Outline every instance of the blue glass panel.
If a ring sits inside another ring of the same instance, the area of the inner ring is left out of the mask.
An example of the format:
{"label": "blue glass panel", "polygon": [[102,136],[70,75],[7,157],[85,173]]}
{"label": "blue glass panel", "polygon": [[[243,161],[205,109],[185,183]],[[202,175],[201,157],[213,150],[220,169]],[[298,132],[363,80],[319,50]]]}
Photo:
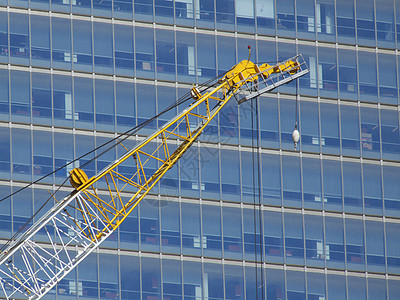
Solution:
{"label": "blue glass panel", "polygon": [[306,258],[307,265],[313,266],[317,266],[321,267],[325,266],[325,260],[329,255],[329,248],[327,248],[324,242],[323,231],[323,223],[322,216],[315,216],[305,215],[304,219],[305,227]]}
{"label": "blue glass panel", "polygon": [[323,186],[324,198],[323,196],[324,203],[324,207],[326,210],[341,211],[343,210],[342,197],[342,190],[341,169],[341,165],[340,161],[322,160],[323,168]]}
{"label": "blue glass panel", "polygon": [[[296,45],[290,43],[280,42],[277,44],[278,54],[278,61],[281,62],[286,60],[298,54],[298,51]],[[291,82],[283,85],[278,88],[279,92],[285,93],[296,94],[297,92],[297,87],[298,83],[296,79]],[[289,1],[294,1],[292,0],[286,0]],[[281,2],[280,0],[279,3]]]}
{"label": "blue glass panel", "polygon": [[[71,10],[71,1],[73,5],[80,5],[80,3],[82,2],[73,0],[74,1],[68,0],[51,0],[51,8],[52,11],[58,11],[65,12],[69,13]],[[34,0],[38,2],[40,2],[38,1],[45,2],[47,1],[45,0]],[[90,0],[85,0],[89,2],[89,8],[90,6]],[[46,0],[49,2],[50,2],[49,0]]]}
{"label": "blue glass panel", "polygon": [[214,28],[215,26],[215,4],[213,0],[200,0],[199,3],[201,5],[196,5],[196,24],[200,26],[198,27]]}
{"label": "blue glass panel", "polygon": [[94,60],[95,72],[106,73],[113,73],[114,68],[113,63],[113,45],[112,28],[112,24],[100,23],[96,23],[93,25],[94,55]]}
{"label": "blue glass panel", "polygon": [[386,299],[387,295],[386,288],[386,280],[384,279],[368,278],[368,298],[371,299],[377,299],[381,298]]}
{"label": "blue glass panel", "polygon": [[[275,148],[279,148],[279,120],[278,99],[275,97],[259,97],[259,115],[262,116],[259,121],[260,131],[261,146]],[[241,107],[245,104],[241,104],[240,108],[242,111]],[[249,115],[249,113],[246,114]]]}
{"label": "blue glass panel", "polygon": [[365,270],[365,266],[364,229],[363,222],[362,220],[346,219],[345,226],[346,241],[347,263],[347,268],[351,270]]}
{"label": "blue glass panel", "polygon": [[355,100],[358,98],[357,77],[356,55],[355,51],[351,50],[346,50],[338,49],[339,75],[339,79],[340,99],[351,99]]}
{"label": "blue glass panel", "polygon": [[140,271],[139,258],[135,256],[131,256],[121,255],[120,257],[121,291],[121,299],[128,300],[140,298]]}
{"label": "blue glass panel", "polygon": [[384,187],[385,207],[385,214],[392,216],[400,216],[400,187],[398,183],[400,179],[400,173],[398,167],[387,166],[383,166],[383,183]]}
{"label": "blue glass panel", "polygon": [[296,118],[296,101],[291,100],[287,100],[283,98],[279,99],[280,108],[280,124],[281,144],[281,148],[286,149],[292,150],[294,147],[292,136],[292,133],[294,129]]}
{"label": "blue glass panel", "polygon": [[285,248],[286,262],[291,264],[304,265],[304,250],[303,227],[303,220],[302,215],[298,214],[284,213],[285,238]]}
{"label": "blue glass panel", "polygon": [[[176,32],[177,56],[177,69],[178,81],[181,81],[193,83],[196,81],[196,75],[199,71],[196,72],[195,53],[195,35],[191,33],[181,32]],[[201,78],[201,80],[205,81],[205,78]],[[212,51],[212,48],[208,49]],[[174,61],[172,59],[172,64]]]}
{"label": "blue glass panel", "polygon": [[93,129],[94,125],[94,113],[93,80],[85,78],[80,78],[74,77],[74,109],[75,113],[74,116],[75,122],[75,126],[83,128]]}
{"label": "blue glass panel", "polygon": [[134,60],[133,37],[133,30],[131,26],[126,26],[114,25],[114,42],[115,48],[114,52],[115,60],[115,69],[116,73],[120,75],[124,75],[133,76],[134,72]]}
{"label": "blue glass panel", "polygon": [[322,209],[324,201],[322,197],[321,171],[321,159],[302,158],[303,185],[303,189],[304,207],[311,208]]}
{"label": "blue glass panel", "polygon": [[91,13],[92,1],[90,0],[79,0],[77,1],[72,3],[72,12],[90,15]]}
{"label": "blue glass panel", "polygon": [[266,277],[267,299],[270,300],[268,299],[276,300],[281,299],[285,299],[285,275],[283,270],[271,269],[266,269]]}
{"label": "blue glass panel", "polygon": [[55,179],[56,183],[61,184],[65,179],[69,175],[66,168],[64,166],[73,160],[74,150],[73,137],[71,134],[61,133],[54,133],[54,149],[55,169],[62,168],[55,173]]}
{"label": "blue glass panel", "polygon": [[222,192],[222,196],[224,200],[231,201],[240,201],[240,174],[239,155],[239,151],[227,150],[221,150],[221,170]]}
{"label": "blue glass panel", "polygon": [[[32,189],[28,188],[19,192],[12,197],[12,210],[13,234],[19,231],[23,232],[32,225],[32,220],[30,220],[33,214],[33,204]],[[13,188],[12,193],[20,189],[18,188]]]}
{"label": "blue glass panel", "polygon": [[93,14],[101,16],[110,17],[111,17],[112,13],[112,1],[110,0],[93,0]]}
{"label": "blue glass panel", "polygon": [[393,55],[382,54],[378,54],[379,80],[379,99],[381,103],[397,104],[398,102],[397,74],[396,69],[396,57]]}
{"label": "blue glass panel", "polygon": [[261,231],[262,233],[262,224],[260,220],[262,216],[259,211],[255,211],[254,209],[243,209],[243,219],[244,241],[245,260],[261,261],[263,256],[263,244],[262,246],[263,241]]}
{"label": "blue glass panel", "polygon": [[296,0],[297,20],[297,37],[311,39],[315,39],[316,26],[315,21],[315,11],[314,2],[309,1],[305,0]]}
{"label": "blue glass panel", "polygon": [[359,108],[356,106],[350,106],[341,104],[340,107],[341,131],[342,147],[342,153],[347,155],[360,156],[360,135]]}
{"label": "blue glass panel", "polygon": [[[138,209],[134,209],[132,213],[129,214],[128,218],[124,220],[119,228],[120,236],[120,247],[124,249],[131,249],[136,250],[138,249],[139,235]],[[125,197],[122,201],[127,201],[130,199]],[[124,289],[124,282],[122,278],[122,288]],[[121,275],[123,279],[123,272],[121,269]],[[134,286],[139,285],[138,281]],[[126,289],[129,289],[129,286],[125,286]],[[122,267],[122,261],[121,264]]]}
{"label": "blue glass panel", "polygon": [[200,83],[205,81],[209,79],[215,78],[216,74],[216,52],[215,37],[212,35],[201,34],[197,34],[197,62],[198,76],[202,76],[199,80]]}
{"label": "blue glass panel", "polygon": [[3,62],[8,62],[9,49],[8,46],[8,14],[5,12],[0,12],[0,61]]}
{"label": "blue glass panel", "polygon": [[180,243],[181,245],[180,236],[180,208],[178,202],[169,201],[162,196],[163,200],[160,204],[161,208],[161,242],[162,252],[167,253],[180,253]]}
{"label": "blue glass panel", "polygon": [[279,156],[275,155],[266,154],[262,154],[262,173],[263,203],[277,205],[281,206],[282,202],[281,191],[280,160]]}
{"label": "blue glass panel", "polygon": [[122,82],[116,81],[116,110],[117,126],[118,130],[123,132],[135,126],[136,125],[135,100],[135,87],[133,83],[126,82]]}
{"label": "blue glass panel", "polygon": [[201,192],[202,198],[220,199],[220,188],[219,157],[219,153],[218,149],[205,147],[202,147],[200,150],[201,172]]}
{"label": "blue glass panel", "polygon": [[[302,54],[308,67],[310,72],[306,75],[302,76],[298,79],[299,93],[307,95],[311,95],[316,96],[318,92],[318,87],[321,88],[321,75],[319,75],[320,69],[319,65],[317,66],[316,48],[315,47],[299,45],[298,52]],[[286,58],[284,59],[289,59],[289,56]]]}
{"label": "blue glass panel", "polygon": [[219,118],[220,139],[220,143],[229,144],[238,144],[239,140],[239,136],[238,107],[236,101],[231,101],[226,104],[224,108],[219,114]]}
{"label": "blue glass panel", "polygon": [[339,218],[327,217],[325,219],[325,239],[326,237],[325,251],[326,263],[327,267],[338,268],[344,269],[345,263],[345,250],[344,243],[343,224],[343,220]]}
{"label": "blue glass panel", "polygon": [[200,229],[201,225],[200,208],[198,205],[194,205],[183,203],[181,205],[182,227],[182,249],[184,254],[195,255],[201,255],[201,248],[208,249],[208,241],[206,237],[201,238],[201,234]]}
{"label": "blue glass panel", "polygon": [[[0,231],[3,237],[6,238],[10,238],[12,233],[11,226],[12,226],[11,217],[11,199],[7,197],[4,201],[0,202],[0,207],[1,211],[0,218]],[[8,196],[11,192],[11,188],[7,186],[3,186],[1,187],[0,188],[0,199],[4,199],[3,198]],[[1,171],[2,177],[3,175],[3,171]],[[7,176],[2,178],[7,178],[8,180]],[[9,169],[8,172],[9,174]]]}
{"label": "blue glass panel", "polygon": [[381,124],[382,146],[382,155],[384,159],[390,159],[397,160],[399,156],[400,150],[400,138],[398,124],[399,126],[399,116],[398,111],[393,110],[387,110],[381,109],[380,112]]}
{"label": "blue glass panel", "polygon": [[295,157],[287,156],[282,156],[282,164],[283,186],[283,202],[285,206],[303,207],[302,206],[301,177],[300,162],[299,158]]}
{"label": "blue glass panel", "polygon": [[141,257],[141,272],[142,276],[141,280],[142,290],[142,297],[149,299],[161,299],[161,275],[160,260],[156,258],[149,258]]}
{"label": "blue glass panel", "polygon": [[113,254],[99,254],[99,260],[101,263],[99,264],[100,298],[103,299],[117,299],[119,294],[119,260],[117,255]]}
{"label": "blue glass panel", "polygon": [[379,122],[379,118],[378,111],[376,108],[362,107],[360,108],[361,116],[361,130],[362,152],[362,156],[367,157],[380,158],[380,141]]}
{"label": "blue glass panel", "polygon": [[224,257],[231,258],[242,259],[243,255],[243,250],[242,233],[241,210],[236,208],[223,207],[223,229]]}
{"label": "blue glass panel", "polygon": [[366,45],[375,46],[375,29],[374,6],[374,0],[357,0],[356,3],[357,28],[357,43],[359,44]]}
{"label": "blue glass panel", "polygon": [[279,36],[285,36],[294,37],[295,35],[295,14],[294,7],[295,9],[294,0],[284,0],[282,1],[276,1],[277,26],[277,31]]}
{"label": "blue glass panel", "polygon": [[[33,131],[33,169],[34,181],[52,172],[53,170],[52,136],[51,132],[41,131]],[[45,178],[42,182],[53,183],[53,176],[48,176],[50,177]]]}
{"label": "blue glass panel", "polygon": [[155,21],[157,22],[164,23],[168,23],[172,24],[174,21],[174,1],[162,0],[155,0]]}
{"label": "blue glass panel", "polygon": [[[194,3],[195,1],[191,0],[176,0],[175,3],[175,23],[180,24],[188,26],[193,26],[194,24]],[[196,1],[196,5],[197,6],[198,1],[197,3]]]}
{"label": "blue glass panel", "polygon": [[384,224],[381,222],[365,221],[366,239],[366,243],[367,265],[367,270],[374,272],[385,272],[386,269],[385,264],[385,252],[384,229]]}
{"label": "blue glass panel", "polygon": [[[155,65],[154,56],[154,33],[153,29],[144,28],[136,27],[135,30],[135,34],[136,46],[135,50],[136,56],[136,72],[137,76],[140,76],[148,78],[154,78]],[[136,7],[136,1],[135,4]]]}
{"label": "blue glass panel", "polygon": [[397,280],[388,280],[388,289],[389,299],[391,300],[395,300],[398,296],[400,292],[400,287]]}
{"label": "blue glass panel", "polygon": [[365,300],[367,299],[366,280],[367,279],[358,277],[353,277],[349,276],[348,278],[347,276],[348,286],[348,300]]}
{"label": "blue glass panel", "polygon": [[78,271],[78,282],[82,282],[82,294],[86,295],[86,297],[98,297],[99,293],[98,288],[98,258],[97,254],[91,254],[84,260],[79,264]]}
{"label": "blue glass panel", "polygon": [[55,18],[51,18],[52,32],[52,51],[53,67],[58,68],[67,69],[71,69],[71,63],[74,59],[71,50],[71,21],[68,19]]}
{"label": "blue glass panel", "polygon": [[387,269],[388,273],[398,273],[400,269],[400,242],[398,238],[398,234],[400,229],[400,225],[395,223],[386,223],[386,241]]}
{"label": "blue glass panel", "polygon": [[246,299],[258,299],[258,297],[262,297],[265,293],[265,284],[263,284],[263,283],[265,279],[265,270],[262,268],[251,266],[246,266],[245,268],[245,272],[246,294]]}
{"label": "blue glass panel", "polygon": [[305,277],[305,273],[303,272],[291,271],[286,271],[287,289],[287,299],[290,300],[292,299],[297,300],[305,300],[306,298]]}
{"label": "blue glass panel", "polygon": [[95,106],[96,114],[96,129],[101,130],[114,131],[115,117],[114,110],[115,112],[114,91],[114,81],[107,80],[103,80],[95,79],[95,100],[96,108]]}
{"label": "blue glass panel", "polygon": [[235,39],[230,37],[218,36],[217,37],[217,45],[218,67],[218,74],[222,74],[227,71],[231,69],[231,68],[236,62],[236,50]]}
{"label": "blue glass panel", "polygon": [[344,203],[345,211],[350,212],[356,212],[361,213],[363,210],[362,193],[360,164],[356,163],[348,162],[343,162],[343,181],[344,199]]}
{"label": "blue glass panel", "polygon": [[16,71],[10,71],[11,89],[11,120],[16,121],[26,122],[30,120],[31,111],[30,104],[30,75],[28,72]]}
{"label": "blue glass panel", "polygon": [[32,106],[32,118],[34,123],[45,124],[51,125],[52,111],[51,86],[51,82],[50,74],[32,73],[32,94],[31,98]]}
{"label": "blue glass panel", "polygon": [[241,176],[242,194],[242,201],[245,202],[252,203],[261,201],[259,190],[259,184],[260,186],[259,179],[261,178],[259,174],[260,168],[258,167],[259,163],[258,157],[259,159],[258,153],[252,152],[241,152],[241,166],[242,172]]}
{"label": "blue glass panel", "polygon": [[92,26],[91,22],[77,20],[73,20],[73,29],[74,55],[73,53],[74,61],[74,69],[83,71],[87,71],[92,72],[93,68],[92,41]]}
{"label": "blue glass panel", "polygon": [[265,260],[268,262],[279,263],[283,263],[284,252],[283,243],[283,229],[282,214],[275,212],[264,212],[264,232],[265,254]]}
{"label": "blue glass panel", "polygon": [[140,227],[141,245],[141,249],[145,250],[156,251],[160,251],[160,241],[159,208],[159,201],[149,199],[141,203],[140,208]]}
{"label": "blue glass panel", "polygon": [[4,69],[0,70],[0,112],[1,120],[7,121],[10,119],[9,108],[9,71],[7,70],[2,70]]}
{"label": "blue glass panel", "polygon": [[72,127],[73,121],[77,117],[73,118],[74,112],[73,114],[72,83],[72,77],[68,76],[53,75],[53,111],[54,124],[59,126]]}
{"label": "blue glass panel", "polygon": [[317,102],[301,101],[300,104],[300,123],[299,130],[301,133],[301,150],[306,151],[320,152],[320,141],[319,134],[320,136],[319,127],[319,106]]}
{"label": "blue glass panel", "polygon": [[202,278],[203,278],[202,271],[202,264],[198,262],[183,261],[183,273],[184,295],[184,299],[194,300],[197,297],[201,297],[203,291],[207,290],[206,289],[205,282],[203,287]]}
{"label": "blue glass panel", "polygon": [[379,47],[386,47],[395,48],[395,35],[394,4],[394,0],[380,0],[376,5],[376,19],[377,41]]}
{"label": "blue glass panel", "polygon": [[204,284],[208,292],[209,297],[212,299],[218,300],[225,299],[224,294],[224,283],[222,265],[218,264],[205,263],[204,266],[204,277],[208,279],[208,282],[204,282]]}
{"label": "blue glass panel", "polygon": [[205,256],[218,257],[222,257],[222,243],[221,220],[221,209],[219,206],[215,206],[203,205],[202,208],[202,226],[203,239],[206,243],[206,248],[203,243],[203,255]]}
{"label": "blue glass panel", "polygon": [[319,95],[326,97],[331,97],[336,98],[338,95],[338,79],[337,74],[338,70],[337,65],[336,50],[329,48],[318,47],[318,79]]}
{"label": "blue glass panel", "polygon": [[[156,40],[157,74],[157,78],[175,81],[175,43],[174,32],[169,30],[156,30]],[[194,56],[194,49],[192,49],[192,53]]]}
{"label": "blue glass panel", "polygon": [[360,100],[364,101],[378,102],[377,94],[378,96],[377,80],[376,57],[376,53],[368,53],[359,51],[358,54],[359,81]]}
{"label": "blue glass panel", "polygon": [[235,19],[235,1],[233,0],[221,0],[216,2],[216,12],[217,28],[222,29],[228,30],[232,30],[234,29]]}
{"label": "blue glass panel", "polygon": [[1,144],[0,142],[0,173],[2,178],[6,179],[10,179],[11,171],[10,167],[11,163],[10,156],[10,129],[6,127],[4,127],[0,129],[0,138],[2,142]]}
{"label": "blue glass panel", "polygon": [[243,267],[241,266],[224,265],[225,289],[225,298],[228,299],[243,299],[244,297],[244,280]]}
{"label": "blue glass panel", "polygon": [[134,13],[135,19],[140,20],[149,21],[153,21],[153,0],[149,1],[150,0],[136,0],[138,1],[134,1]]}
{"label": "blue glass panel", "polygon": [[163,298],[168,298],[172,300],[175,299],[182,299],[182,281],[181,262],[178,260],[162,260],[163,292]]}
{"label": "blue glass panel", "polygon": [[236,7],[236,15],[237,31],[240,31],[250,33],[254,33],[255,31],[255,17],[254,12],[255,14],[254,5],[254,0],[249,1],[247,0],[237,0],[235,1]]}
{"label": "blue glass panel", "polygon": [[334,1],[332,0],[317,0],[316,3],[317,22],[316,23],[317,34],[318,40],[335,41],[336,24]]}
{"label": "blue glass panel", "polygon": [[346,277],[344,276],[328,274],[327,277],[327,286],[328,292],[327,292],[329,299],[333,298],[334,299],[341,300],[345,300],[347,299],[346,288]]}
{"label": "blue glass panel", "polygon": [[[145,122],[149,119],[156,115],[156,95],[155,86],[142,84],[136,84],[137,102],[137,110],[138,124],[141,124]],[[148,130],[153,130],[157,125],[155,121],[148,123],[145,128],[145,132],[151,132]]]}
{"label": "blue glass panel", "polygon": [[321,275],[323,274],[309,272],[308,274],[307,272],[307,296],[309,300],[325,299],[326,297],[325,276]]}
{"label": "blue glass panel", "polygon": [[381,172],[381,165],[375,165],[363,164],[363,176],[364,198],[365,212],[369,214],[377,214],[381,215],[383,211],[383,203],[381,177],[382,179]]}
{"label": "blue glass panel", "polygon": [[339,127],[339,117],[338,108],[337,104],[333,104],[321,103],[320,106],[321,133],[321,141],[322,151],[326,153],[339,154],[340,150]]}
{"label": "blue glass panel", "polygon": [[30,45],[29,44],[29,16],[24,14],[11,13],[9,14],[10,30],[10,60],[12,63],[28,65],[30,53],[29,52]]}
{"label": "blue glass panel", "polygon": [[133,9],[133,2],[129,0],[114,0],[113,3],[114,13],[114,17],[126,19],[132,19]]}
{"label": "blue glass panel", "polygon": [[274,0],[256,0],[256,7],[257,25],[257,29],[258,33],[275,35],[275,26],[276,28],[275,19],[275,5]]}
{"label": "blue glass panel", "polygon": [[32,15],[31,18],[31,45],[32,65],[48,67],[50,66],[50,19],[44,17]]}

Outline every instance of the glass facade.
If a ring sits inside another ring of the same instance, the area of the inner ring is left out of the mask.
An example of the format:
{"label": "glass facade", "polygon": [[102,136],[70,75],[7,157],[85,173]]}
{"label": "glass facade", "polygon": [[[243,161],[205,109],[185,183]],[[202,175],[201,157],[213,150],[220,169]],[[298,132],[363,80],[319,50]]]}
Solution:
{"label": "glass facade", "polygon": [[[190,90],[192,84],[205,82],[228,70],[236,63],[248,57],[247,44],[252,46],[251,61],[274,63],[302,53],[311,71],[298,80],[240,106],[232,100],[179,162],[111,237],[62,281],[44,299],[139,299],[143,300],[204,299],[306,299],[310,300],[341,299],[400,299],[400,148],[399,119],[400,61],[397,48],[400,42],[400,0],[36,0],[0,0],[0,198],[61,167],[114,137],[154,116]],[[0,242],[4,242],[23,226],[48,197],[48,192],[64,181],[69,170],[89,162],[100,150],[60,170],[31,187],[0,203]],[[152,122],[123,144],[130,147],[184,108],[179,107]],[[91,177],[122,153],[115,148],[83,168]],[[301,137],[297,152],[293,150],[292,134],[296,118],[296,106]],[[129,174],[130,169],[127,163],[120,171]],[[59,193],[65,195],[72,190],[64,187]],[[258,140],[259,147],[257,153],[252,147]]]}

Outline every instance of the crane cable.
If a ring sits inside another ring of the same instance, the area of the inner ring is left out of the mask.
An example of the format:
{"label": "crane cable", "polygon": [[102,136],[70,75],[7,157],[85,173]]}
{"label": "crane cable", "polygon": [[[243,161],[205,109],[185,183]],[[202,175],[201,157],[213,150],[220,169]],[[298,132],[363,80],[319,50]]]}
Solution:
{"label": "crane cable", "polygon": [[[258,110],[258,96],[255,99],[255,114],[256,122],[255,120],[256,132],[257,135],[256,140],[256,146],[254,140],[254,114],[253,99],[251,99],[251,107],[252,139],[252,153],[253,175],[253,200],[254,234],[255,257],[256,289],[256,299],[258,300],[259,289],[258,282],[258,266],[260,261],[261,289],[261,299],[264,299],[264,280],[263,263],[264,259],[263,252],[262,229],[262,223],[261,200],[261,181],[259,153],[260,142],[259,133]],[[258,209],[259,241],[258,241],[260,249],[260,260],[258,260],[257,249],[257,214],[256,216],[257,205]],[[258,204],[256,202],[256,194],[258,194]],[[257,180],[256,177],[256,171],[257,173]],[[255,169],[257,164],[257,170]]]}

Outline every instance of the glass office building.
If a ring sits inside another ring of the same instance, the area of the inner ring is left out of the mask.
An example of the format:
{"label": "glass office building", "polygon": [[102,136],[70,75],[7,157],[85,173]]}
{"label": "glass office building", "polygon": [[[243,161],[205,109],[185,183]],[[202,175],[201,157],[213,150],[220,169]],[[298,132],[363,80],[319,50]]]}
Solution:
{"label": "glass office building", "polygon": [[[274,63],[302,53],[309,67],[309,74],[258,99],[238,106],[233,99],[153,192],[102,247],[78,266],[44,299],[139,299],[143,300],[296,299],[400,299],[400,150],[399,117],[400,60],[397,48],[400,41],[400,0],[45,0],[0,0],[0,196],[5,196],[36,180],[157,114],[187,92],[194,83],[202,83],[226,71],[234,64],[248,57],[247,44],[252,46],[251,61]],[[92,154],[0,203],[0,238],[4,242],[25,223],[64,179],[72,168],[82,165],[97,153]],[[128,140],[128,147],[175,115],[179,108],[157,119]],[[121,154],[115,149],[84,168],[92,176]],[[297,109],[301,141],[295,152],[291,138]],[[60,192],[66,194],[73,189],[64,186]]]}

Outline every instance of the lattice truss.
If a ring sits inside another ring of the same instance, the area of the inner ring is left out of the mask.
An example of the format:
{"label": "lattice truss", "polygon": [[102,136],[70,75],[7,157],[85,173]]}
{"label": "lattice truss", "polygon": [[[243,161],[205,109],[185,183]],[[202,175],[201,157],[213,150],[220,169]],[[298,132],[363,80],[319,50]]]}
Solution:
{"label": "lattice truss", "polygon": [[[238,97],[245,91],[248,98],[251,93],[258,94],[260,89],[255,89],[262,83],[271,89],[296,78],[298,73],[306,69],[299,56],[282,63],[262,70],[250,62],[243,61],[222,78],[211,90],[201,95],[198,89],[192,88],[192,95],[195,100],[191,105],[142,141],[130,150],[121,144],[127,152],[101,171],[98,175],[86,180],[73,192],[63,199],[55,199],[56,205],[46,213],[27,230],[9,244],[0,255],[0,299],[40,299],[69,273],[78,264],[112,234],[164,175],[179,159],[193,143],[203,130],[233,96]],[[278,74],[280,79],[268,83],[268,77],[273,74]],[[121,194],[130,196],[124,198]]]}

